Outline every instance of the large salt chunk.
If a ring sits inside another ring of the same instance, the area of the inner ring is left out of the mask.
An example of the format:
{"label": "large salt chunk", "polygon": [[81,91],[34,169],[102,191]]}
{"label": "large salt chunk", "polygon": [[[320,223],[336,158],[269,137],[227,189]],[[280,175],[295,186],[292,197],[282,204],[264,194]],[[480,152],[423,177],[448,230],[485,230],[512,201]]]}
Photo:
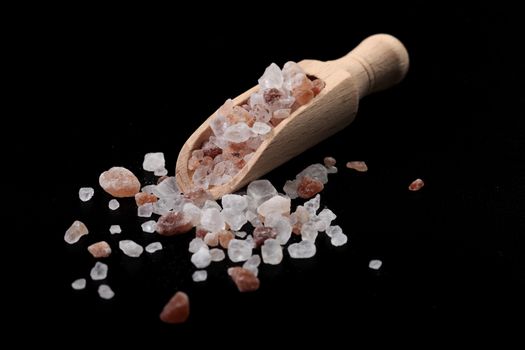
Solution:
{"label": "large salt chunk", "polygon": [[204,229],[213,232],[217,232],[223,230],[225,227],[225,222],[224,218],[218,209],[214,208],[203,209],[201,216],[201,224]]}
{"label": "large salt chunk", "polygon": [[291,202],[290,198],[276,195],[261,204],[257,209],[257,213],[265,217],[271,213],[275,213],[283,215],[289,215],[290,213]]}
{"label": "large salt chunk", "polygon": [[113,298],[115,294],[113,291],[109,286],[105,284],[101,284],[98,288],[98,293],[101,298],[104,299],[108,300]]}
{"label": "large salt chunk", "polygon": [[222,211],[222,215],[232,230],[237,230],[241,229],[243,225],[247,223],[247,221],[246,216],[242,213],[240,213],[231,208],[227,208]]}
{"label": "large salt chunk", "polygon": [[253,199],[257,205],[271,198],[276,195],[277,195],[277,191],[270,181],[266,180],[257,180],[250,183],[247,188],[247,195]]}
{"label": "large salt chunk", "polygon": [[140,191],[140,183],[136,176],[132,172],[125,168],[121,167],[114,167],[102,173],[99,178],[99,183],[102,188],[108,193],[115,197],[132,197]]}
{"label": "large salt chunk", "polygon": [[88,234],[89,232],[85,224],[80,221],[77,220],[73,222],[73,224],[66,230],[65,234],[64,239],[68,244],[73,244],[77,242],[83,236]]}
{"label": "large salt chunk", "polygon": [[152,242],[146,246],[145,251],[149,253],[153,253],[159,250],[162,250],[163,248],[161,243],[159,242]]}
{"label": "large salt chunk", "polygon": [[262,257],[263,261],[267,264],[276,265],[281,263],[283,256],[282,248],[278,241],[274,239],[267,239],[264,243],[261,249]]}
{"label": "large salt chunk", "polygon": [[283,75],[281,70],[277,64],[273,63],[265,69],[265,71],[258,81],[259,85],[261,89],[269,89],[273,88],[280,89],[283,84]]}
{"label": "large salt chunk", "polygon": [[210,265],[211,261],[211,256],[208,248],[206,247],[201,247],[198,251],[191,256],[191,261],[196,267],[200,269],[205,268]]}
{"label": "large salt chunk", "polygon": [[301,179],[304,175],[317,180],[324,184],[328,183],[328,178],[327,171],[326,167],[321,164],[317,163],[309,166],[297,175],[297,179]]}
{"label": "large salt chunk", "polygon": [[156,152],[154,153],[147,153],[144,158],[143,165],[143,169],[147,171],[153,172],[159,169],[164,169],[165,167],[165,161],[164,154],[161,152]]}
{"label": "large salt chunk", "polygon": [[183,323],[188,319],[190,311],[189,300],[187,294],[179,290],[169,301],[164,307],[160,315],[160,318],[163,322],[172,324]]}
{"label": "large salt chunk", "polygon": [[73,289],[77,290],[81,290],[85,288],[86,286],[86,280],[85,278],[82,278],[75,280],[71,285]]}
{"label": "large salt chunk", "polygon": [[142,254],[144,249],[139,245],[133,241],[131,240],[123,240],[119,242],[119,247],[127,256],[134,257],[138,257]]}
{"label": "large salt chunk", "polygon": [[225,209],[229,208],[236,212],[240,212],[244,211],[247,207],[248,203],[247,204],[247,200],[244,196],[232,194],[227,194],[222,197],[221,202],[222,200],[222,207]]}
{"label": "large salt chunk", "polygon": [[176,196],[180,195],[180,191],[177,186],[175,177],[168,177],[168,178],[162,181],[162,182],[151,189],[154,195],[155,195],[159,198],[175,197]]}
{"label": "large salt chunk", "polygon": [[236,143],[240,143],[248,140],[252,136],[252,132],[250,128],[247,124],[243,123],[238,123],[228,127],[224,132],[223,138],[228,141]]}
{"label": "large salt chunk", "polygon": [[272,214],[265,218],[265,225],[274,229],[276,233],[276,240],[282,245],[286,244],[290,238],[292,231],[292,226],[289,219],[280,215]]}
{"label": "large salt chunk", "polygon": [[152,203],[147,203],[142,205],[137,208],[137,216],[142,217],[151,217],[154,207]]}
{"label": "large salt chunk", "polygon": [[231,261],[236,262],[246,261],[252,254],[252,243],[241,240],[231,239],[228,245],[228,255]]}
{"label": "large salt chunk", "polygon": [[94,280],[102,280],[106,278],[107,277],[108,267],[106,264],[100,262],[96,262],[96,263],[90,272],[90,277]]}
{"label": "large salt chunk", "polygon": [[316,252],[316,248],[315,244],[311,241],[300,241],[302,242],[292,244],[288,247],[288,251],[290,255],[290,257],[295,258],[310,258],[314,256]]}
{"label": "large salt chunk", "polygon": [[207,278],[207,271],[205,270],[200,270],[196,271],[192,274],[192,278],[194,282],[201,282],[206,280]]}
{"label": "large salt chunk", "polygon": [[88,201],[93,197],[94,193],[94,189],[90,187],[83,187],[79,189],[79,199],[84,202]]}
{"label": "large salt chunk", "polygon": [[272,129],[272,127],[265,123],[259,122],[255,122],[252,127],[251,129],[253,133],[260,135],[265,135],[269,133]]}

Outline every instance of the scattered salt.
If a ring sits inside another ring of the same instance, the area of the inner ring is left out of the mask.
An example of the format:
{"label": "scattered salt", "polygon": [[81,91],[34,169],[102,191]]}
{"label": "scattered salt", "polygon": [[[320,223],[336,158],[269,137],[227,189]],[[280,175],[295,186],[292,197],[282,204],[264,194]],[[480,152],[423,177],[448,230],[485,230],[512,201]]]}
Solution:
{"label": "scattered salt", "polygon": [[85,288],[86,286],[86,280],[85,278],[81,278],[74,281],[73,281],[71,285],[74,290],[81,290]]}
{"label": "scattered salt", "polygon": [[206,280],[207,278],[207,271],[205,270],[197,270],[192,274],[192,278],[194,282],[201,282]]}
{"label": "scattered salt", "polygon": [[153,253],[157,251],[162,250],[163,248],[162,244],[159,242],[152,242],[145,247],[145,251],[148,253]]}
{"label": "scattered salt", "polygon": [[100,262],[96,262],[96,263],[90,272],[90,277],[94,280],[102,280],[106,278],[107,277],[108,267],[106,264]]}
{"label": "scattered salt", "polygon": [[115,199],[111,199],[108,204],[109,209],[114,210],[118,209],[120,206],[119,202]]}
{"label": "scattered salt", "polygon": [[115,294],[111,288],[107,285],[105,284],[101,284],[98,288],[98,293],[100,297],[100,298],[108,300],[113,298]]}
{"label": "scattered salt", "polygon": [[90,187],[83,187],[79,189],[79,199],[84,202],[88,201],[93,197],[94,193],[94,189]]}
{"label": "scattered salt", "polygon": [[139,257],[143,252],[144,248],[131,240],[123,240],[119,242],[119,247],[123,252],[126,255],[132,257]]}

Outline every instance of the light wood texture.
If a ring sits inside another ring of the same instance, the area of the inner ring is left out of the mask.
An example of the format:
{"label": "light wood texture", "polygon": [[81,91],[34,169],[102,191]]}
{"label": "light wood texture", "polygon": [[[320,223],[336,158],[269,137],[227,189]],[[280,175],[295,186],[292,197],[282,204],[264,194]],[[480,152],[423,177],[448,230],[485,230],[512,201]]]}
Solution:
{"label": "light wood texture", "polygon": [[[308,104],[299,108],[289,117],[272,130],[271,136],[264,141],[244,168],[227,184],[213,187],[209,190],[216,199],[225,194],[234,192],[309,148],[344,128],[353,121],[358,108],[359,99],[370,93],[388,88],[402,80],[408,70],[409,62],[408,54],[402,43],[392,36],[385,34],[377,34],[367,38],[348,54],[340,59],[324,62],[313,60],[304,60],[299,63],[307,74],[324,80],[326,87]],[[176,178],[178,185],[184,193],[191,189],[191,173],[186,166],[192,151],[201,147],[211,134],[210,124],[211,116],[188,139],[180,151],[176,166]],[[259,88],[256,86],[242,94],[233,100],[236,105],[246,101],[249,96]]]}

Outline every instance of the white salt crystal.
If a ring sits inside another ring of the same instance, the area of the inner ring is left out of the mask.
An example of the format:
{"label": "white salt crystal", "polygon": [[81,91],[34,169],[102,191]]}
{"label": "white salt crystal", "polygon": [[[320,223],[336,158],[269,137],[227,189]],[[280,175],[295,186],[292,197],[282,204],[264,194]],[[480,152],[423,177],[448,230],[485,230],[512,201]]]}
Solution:
{"label": "white salt crystal", "polygon": [[201,209],[192,203],[185,203],[182,210],[185,215],[190,218],[191,221],[193,226],[197,226],[200,224],[201,214]]}
{"label": "white salt crystal", "polygon": [[217,232],[223,230],[225,227],[225,222],[224,218],[221,214],[218,209],[214,208],[210,208],[202,210],[201,219],[201,224],[204,229],[211,232]]}
{"label": "white salt crystal", "polygon": [[335,166],[331,166],[327,167],[327,173],[329,174],[333,174],[338,172],[338,168]]}
{"label": "white salt crystal", "polygon": [[159,184],[152,188],[153,194],[157,196],[159,198],[174,197],[180,195],[180,191],[177,186],[175,177],[171,176],[173,177],[169,177],[164,180]]}
{"label": "white salt crystal", "polygon": [[312,215],[315,215],[320,206],[320,196],[318,193],[315,197],[304,203],[304,206],[307,211]]}
{"label": "white salt crystal", "polygon": [[120,234],[122,231],[120,225],[111,225],[109,230],[111,234]]}
{"label": "white salt crystal", "polygon": [[342,234],[343,232],[340,226],[338,225],[334,225],[336,226],[331,226],[326,229],[326,233],[329,237],[333,237],[337,234]]}
{"label": "white salt crystal", "polygon": [[232,194],[227,194],[222,197],[221,202],[222,200],[222,207],[225,209],[229,208],[236,212],[240,212],[244,211],[247,207],[248,203],[246,198],[244,196]]}
{"label": "white salt crystal", "polygon": [[253,246],[251,242],[241,240],[233,239],[229,241],[228,250],[228,255],[231,261],[236,262],[246,261],[252,254],[252,250]]}
{"label": "white salt crystal", "polygon": [[211,256],[208,248],[206,247],[201,247],[198,251],[191,256],[191,261],[196,267],[200,269],[205,268],[210,265],[211,261]]}
{"label": "white salt crystal", "polygon": [[260,265],[261,259],[259,255],[252,255],[243,265],[242,267],[250,271],[256,276],[258,275],[258,266]]}
{"label": "white salt crystal", "polygon": [[192,253],[196,253],[199,249],[204,247],[205,248],[207,247],[206,243],[200,238],[195,238],[191,240],[189,244],[189,248],[188,251]]}
{"label": "white salt crystal", "polygon": [[66,230],[65,234],[64,239],[68,244],[73,244],[77,242],[83,236],[88,234],[89,232],[85,224],[80,221],[77,220],[73,222],[73,224]]}
{"label": "white salt crystal", "polygon": [[302,242],[292,244],[288,246],[288,250],[290,257],[295,258],[310,258],[314,256],[316,252],[316,247],[314,243],[310,241],[300,241]]}
{"label": "white salt crystal", "polygon": [[201,282],[206,280],[207,278],[207,271],[205,270],[197,270],[192,274],[192,278],[194,282]]}
{"label": "white salt crystal", "polygon": [[149,194],[153,194],[155,193],[156,185],[146,185],[148,186],[144,186],[141,190],[141,192],[147,193]]}
{"label": "white salt crystal", "polygon": [[80,200],[84,202],[88,201],[93,197],[94,193],[94,189],[90,187],[83,187],[79,189],[79,196]]}
{"label": "white salt crystal", "polygon": [[299,173],[296,178],[299,179],[305,176],[315,179],[325,184],[328,182],[327,170],[325,166],[321,164],[317,163],[309,166]]}
{"label": "white salt crystal", "polygon": [[330,209],[326,208],[325,208],[318,214],[317,218],[320,222],[320,225],[318,231],[326,231],[329,227],[332,221],[337,217]]}
{"label": "white salt crystal", "polygon": [[206,200],[202,208],[202,210],[211,208],[215,208],[219,211],[223,210],[222,209],[222,208],[216,201],[210,200]]}
{"label": "white salt crystal", "polygon": [[137,215],[140,217],[151,217],[154,208],[152,203],[147,203],[138,207],[137,211]]}
{"label": "white salt crystal", "polygon": [[161,243],[159,242],[152,242],[146,246],[145,251],[148,253],[153,253],[159,250],[162,250],[163,248]]}
{"label": "white salt crystal", "polygon": [[375,270],[379,270],[382,265],[382,261],[377,259],[376,259],[369,261],[369,268]]}
{"label": "white salt crystal", "polygon": [[86,280],[85,278],[81,278],[74,281],[73,281],[71,285],[73,289],[77,290],[81,290],[85,288],[86,286]]}
{"label": "white salt crystal", "polygon": [[143,164],[143,168],[144,170],[152,172],[158,169],[163,169],[165,166],[165,161],[164,154],[161,152],[157,152],[155,153],[147,153],[144,158]]}
{"label": "white salt crystal", "polygon": [[101,284],[98,288],[98,293],[101,298],[104,299],[108,300],[113,298],[115,294],[113,291],[109,286],[105,284]]}
{"label": "white salt crystal", "polygon": [[275,229],[277,235],[275,239],[280,243],[278,244],[285,245],[291,237],[292,229],[292,225],[288,219],[280,215],[270,214],[265,219],[265,226],[271,227]]}
{"label": "white salt crystal", "polygon": [[294,199],[298,197],[297,188],[298,190],[298,184],[299,184],[298,180],[287,180],[283,188],[283,191],[292,199]]}
{"label": "white salt crystal", "polygon": [[151,233],[155,232],[156,228],[156,223],[154,220],[150,220],[141,224],[142,231],[147,233]]}
{"label": "white salt crystal", "polygon": [[107,277],[108,267],[106,264],[100,262],[96,262],[96,263],[90,272],[90,277],[94,280],[102,280],[106,278]]}
{"label": "white salt crystal", "polygon": [[225,255],[224,251],[218,248],[214,248],[210,250],[210,252],[211,260],[215,262],[221,261],[224,260],[225,256]]}
{"label": "white salt crystal", "polygon": [[278,241],[274,239],[266,239],[261,249],[262,257],[263,261],[267,264],[276,265],[281,263],[283,256],[282,248]]}
{"label": "white salt crystal", "polygon": [[285,197],[276,195],[261,204],[257,209],[257,213],[265,217],[272,213],[276,213],[284,215],[288,215],[290,213],[291,201],[289,197]]}
{"label": "white salt crystal", "polygon": [[318,232],[315,225],[312,221],[307,221],[309,222],[304,223],[301,228],[301,237],[303,241],[308,241],[315,242],[316,239],[318,235]]}
{"label": "white salt crystal", "polygon": [[273,88],[280,89],[283,84],[283,75],[280,68],[274,63],[273,63],[265,69],[265,71],[258,81],[259,85],[261,89],[268,89]]}
{"label": "white salt crystal", "polygon": [[108,204],[109,209],[114,210],[118,209],[120,206],[119,202],[115,199],[111,199]]}
{"label": "white salt crystal", "polygon": [[226,208],[221,213],[224,218],[224,219],[228,224],[232,230],[238,230],[242,228],[244,224],[246,224],[247,221],[246,216],[244,213],[240,213],[231,208]]}
{"label": "white salt crystal", "polygon": [[157,176],[166,176],[168,174],[168,170],[165,168],[160,168],[162,169],[157,169],[154,171],[154,175]]}
{"label": "white salt crystal", "polygon": [[247,124],[243,123],[237,123],[228,127],[224,132],[223,138],[228,141],[236,143],[240,143],[248,140],[252,136],[252,132],[250,128]]}
{"label": "white salt crystal", "polygon": [[348,238],[345,234],[341,232],[336,232],[331,238],[331,244],[336,247],[341,246],[347,243],[348,239]]}
{"label": "white salt crystal", "polygon": [[143,252],[144,248],[131,240],[123,240],[119,242],[119,248],[123,251],[125,255],[132,257],[139,257]]}
{"label": "white salt crystal", "polygon": [[277,191],[270,181],[266,180],[257,180],[250,183],[247,188],[247,195],[255,200],[255,204],[257,205],[267,200],[276,195],[277,195]]}
{"label": "white salt crystal", "polygon": [[236,231],[234,232],[235,236],[236,236],[240,238],[245,238],[247,234],[246,232],[242,231]]}
{"label": "white salt crystal", "polygon": [[265,123],[259,122],[258,121],[254,123],[251,129],[253,133],[261,135],[264,135],[268,133],[272,130],[272,127]]}

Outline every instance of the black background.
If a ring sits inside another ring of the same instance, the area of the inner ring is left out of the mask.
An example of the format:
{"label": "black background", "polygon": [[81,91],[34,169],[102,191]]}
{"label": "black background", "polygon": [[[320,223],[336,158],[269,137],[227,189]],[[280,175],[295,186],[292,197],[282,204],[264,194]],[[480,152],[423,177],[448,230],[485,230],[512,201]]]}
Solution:
{"label": "black background", "polygon": [[[522,319],[525,272],[525,191],[524,138],[523,55],[517,50],[518,26],[511,18],[512,9],[476,8],[392,8],[376,13],[371,6],[351,12],[328,9],[306,15],[263,7],[250,18],[222,13],[181,12],[132,15],[118,13],[85,17],[75,13],[46,21],[28,30],[20,56],[25,76],[19,80],[36,96],[19,105],[13,132],[22,136],[15,150],[39,177],[26,211],[35,222],[26,244],[40,252],[38,259],[29,258],[30,272],[22,278],[38,286],[40,298],[29,297],[22,303],[33,311],[44,305],[53,329],[61,332],[110,334],[118,339],[159,334],[181,340],[200,333],[211,337],[236,331],[256,335],[295,328],[329,341],[334,336],[356,337],[364,329],[380,331],[398,326],[403,337],[417,327],[442,337],[475,321],[490,326]],[[141,168],[144,153],[163,151],[172,176],[178,151],[189,134],[225,100],[253,86],[268,64],[311,58],[330,61],[345,54],[367,36],[380,32],[394,34],[406,45],[412,61],[408,75],[399,86],[367,97],[361,102],[357,119],[351,126],[267,175],[278,188],[306,166],[332,154],[338,161],[339,173],[331,176],[321,202],[338,214],[337,222],[349,236],[349,245],[335,249],[321,234],[315,259],[294,262],[286,256],[281,266],[260,268],[261,290],[240,295],[227,276],[224,263],[212,264],[207,282],[194,284],[187,245],[192,235],[160,239],[165,248],[160,252],[134,259],[122,255],[117,247],[119,239],[129,238],[145,245],[159,237],[141,232],[133,200],[121,200],[121,208],[113,213],[106,207],[110,197],[98,187],[98,174],[114,165],[126,166],[142,179],[153,180]],[[117,294],[112,301],[100,300],[88,273],[95,261],[86,251],[87,244],[106,239],[115,251],[109,260],[108,283]],[[164,303],[179,289],[190,295],[192,312],[186,325],[163,325],[157,318]],[[63,240],[63,233],[76,218],[86,222],[91,234],[70,247]],[[370,170],[364,175],[344,168],[348,160],[366,160]],[[95,198],[86,204],[78,201],[78,187],[95,186]],[[73,291],[69,284],[80,276],[89,278],[86,291]],[[407,185],[419,176],[427,183],[419,193],[408,192]],[[373,257],[383,260],[383,266],[377,273],[366,266]],[[122,235],[109,235],[109,224],[121,224]],[[27,215],[19,215],[18,222],[27,222]],[[34,112],[32,120],[23,115]]]}

